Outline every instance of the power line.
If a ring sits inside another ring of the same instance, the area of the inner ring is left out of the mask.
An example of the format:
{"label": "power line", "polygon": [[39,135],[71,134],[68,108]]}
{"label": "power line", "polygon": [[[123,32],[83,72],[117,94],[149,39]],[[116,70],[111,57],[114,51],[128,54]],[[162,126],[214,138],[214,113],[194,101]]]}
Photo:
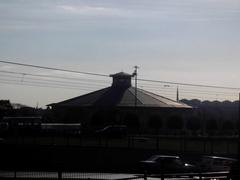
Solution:
{"label": "power line", "polygon": [[167,81],[154,80],[144,79],[138,79],[139,81],[152,82],[159,83],[170,84],[179,85],[188,86],[199,87],[214,88],[219,89],[240,90],[240,88],[231,87],[219,86],[206,85],[200,84],[184,83],[173,82]]}
{"label": "power line", "polygon": [[[44,69],[53,70],[61,71],[66,72],[82,74],[98,76],[106,77],[110,77],[108,75],[95,73],[87,72],[77,71],[73,70],[63,69],[53,67],[49,67],[36,65],[21,63],[14,62],[10,61],[6,61],[0,60],[1,63],[4,63],[9,64],[22,66],[29,67]],[[221,86],[205,85],[201,84],[185,83],[177,82],[163,81],[159,80],[141,79],[137,79],[140,81],[150,82],[159,83],[170,84],[186,86],[198,87],[213,88],[220,89],[237,90],[238,90],[239,92],[240,88],[232,87]]]}
{"label": "power line", "polygon": [[20,63],[15,62],[7,61],[0,60],[1,63],[4,63],[9,64],[22,66],[29,67],[44,69],[53,70],[66,72],[75,73],[88,75],[101,76],[105,77],[109,77],[109,75],[102,74],[96,73],[86,72],[71,70],[58,68],[50,67],[35,65],[30,64]]}
{"label": "power line", "polygon": [[[14,80],[0,79],[0,83],[4,84],[13,85],[23,85],[35,87],[54,88],[66,89],[77,90],[81,90],[86,91],[93,90],[93,88],[91,87],[86,87],[70,86],[66,86],[59,84],[42,83],[30,81],[21,82]],[[98,89],[100,88],[96,88],[96,90]]]}
{"label": "power line", "polygon": [[[46,83],[49,85],[48,81],[49,82],[51,82],[51,84],[60,85],[65,86],[84,87],[92,88],[95,87],[93,86],[101,88],[100,87],[104,88],[102,84],[101,86],[95,83],[85,83],[81,82],[74,83],[76,82],[63,81],[48,79],[43,79],[26,77],[14,76],[3,74],[2,77],[6,77],[11,78],[18,79],[18,82],[25,82],[31,80],[32,80],[36,83]],[[199,94],[216,96],[224,96],[222,95],[229,96],[234,96],[237,94],[235,93],[226,92],[208,91],[199,91],[195,90],[181,89],[181,94],[196,94],[200,95]],[[174,88],[168,88],[160,87],[156,88],[149,86],[141,86],[139,87],[147,89],[149,90],[158,91],[158,93],[161,93],[175,95],[176,93],[176,89]],[[12,79],[3,79],[6,80],[12,81]],[[20,73],[20,75],[24,75],[26,74]],[[13,73],[14,75],[16,74],[14,73]],[[1,70],[0,72],[1,74]],[[12,74],[11,72],[10,74]],[[17,75],[19,75],[18,73]],[[60,83],[62,84],[59,84]]]}
{"label": "power line", "polygon": [[[83,84],[82,83],[80,84],[75,84],[68,82],[54,81],[44,80],[31,78],[27,78],[20,80],[19,78],[16,80],[17,79],[8,79],[11,78],[10,76],[9,78],[5,79],[1,78],[0,79],[1,80],[7,81],[12,82],[10,81],[15,82],[24,83],[28,82],[33,83],[39,83],[49,85],[56,85],[64,87],[74,87],[79,88],[77,87],[83,88],[81,87],[94,88],[103,88],[103,86],[96,85],[92,84],[85,84],[87,83]],[[13,78],[15,77],[12,77]],[[34,81],[31,81],[32,80]]]}
{"label": "power line", "polygon": [[60,76],[48,75],[44,75],[36,74],[21,72],[16,72],[10,71],[0,70],[0,73],[13,74],[22,75],[29,76],[33,76],[45,78],[50,78],[63,79],[77,81],[85,81],[89,82],[90,81],[100,83],[105,83],[110,82],[105,80],[100,80],[85,78],[73,78]]}
{"label": "power line", "polygon": [[18,79],[21,79],[21,81],[29,80],[33,80],[42,82],[46,82],[61,83],[65,85],[81,85],[96,86],[103,87],[104,84],[99,84],[96,82],[82,82],[76,81],[78,82],[74,81],[76,82],[56,80],[50,79],[43,79],[34,77],[20,76],[15,76],[3,74],[3,75],[0,76],[5,77]]}
{"label": "power line", "polygon": [[[19,80],[1,79],[0,78],[0,83],[4,84],[15,85],[20,85],[36,87],[53,88],[63,89],[76,90],[89,91],[89,90],[93,91],[99,89],[99,88],[88,87],[84,86],[64,86],[63,84],[51,83],[47,83],[32,81],[26,81],[20,82]],[[215,95],[217,96],[211,95],[213,96],[206,95],[202,96],[198,94],[194,94],[194,93],[186,95],[183,93],[182,92],[181,99],[187,98],[185,99],[192,98],[196,98],[204,100],[204,99],[207,100],[229,100],[229,96],[228,98],[225,96],[221,96]],[[161,95],[163,95],[170,98],[175,98],[175,93],[168,93],[167,91],[163,92],[165,91],[161,92]],[[231,100],[237,99],[232,97]]]}
{"label": "power line", "polygon": [[[86,79],[80,78],[73,78],[60,76],[46,75],[35,74],[19,72],[8,71],[0,70],[0,73],[5,73],[1,76],[16,78],[22,78],[22,80],[26,79],[35,80],[47,81],[52,82],[56,82],[70,84],[74,83],[77,81],[77,84],[94,85],[92,84],[97,85],[96,83],[104,83],[106,86],[108,81],[100,80],[89,79],[85,78]],[[209,94],[216,95],[233,95],[233,92],[222,92],[210,91],[195,89],[189,89],[182,86],[181,91],[181,93],[187,92],[188,93]],[[141,83],[140,87],[145,88],[151,90],[155,90],[162,91],[162,90],[166,91],[170,91],[175,94],[176,88],[175,90],[175,85],[173,88],[172,86],[168,87],[164,87],[163,85],[157,84]],[[64,79],[74,81],[76,81],[74,82],[54,80],[51,79],[53,79]],[[26,76],[39,77],[43,78],[45,79],[30,78]],[[22,75],[20,76],[16,76],[4,75],[7,74]],[[87,81],[87,83],[79,83],[79,81]]]}
{"label": "power line", "polygon": [[[234,95],[238,95],[238,92],[229,92],[213,91],[207,91],[193,90],[193,89],[191,90],[182,88],[178,91],[181,93],[189,93],[202,94],[206,94],[211,95],[209,94],[216,95],[214,94],[223,95],[229,95],[233,96]],[[176,88],[166,89],[163,87],[156,87],[146,86],[140,85],[141,88],[157,91],[164,91],[171,92],[175,94],[176,94]]]}

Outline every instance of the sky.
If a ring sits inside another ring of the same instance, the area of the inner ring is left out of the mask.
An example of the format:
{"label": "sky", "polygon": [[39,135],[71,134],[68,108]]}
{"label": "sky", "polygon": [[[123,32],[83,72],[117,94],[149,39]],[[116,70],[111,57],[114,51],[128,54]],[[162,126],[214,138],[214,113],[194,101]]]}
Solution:
{"label": "sky", "polygon": [[[104,74],[111,74],[123,71],[131,74],[135,65],[140,66],[138,78],[199,84],[240,87],[240,73],[239,69],[240,65],[240,0],[234,0],[43,0],[39,1],[25,0],[0,0],[0,60],[30,64]],[[6,83],[10,78],[0,81],[0,99],[9,99],[13,102],[42,107],[49,103],[57,102],[92,91],[90,87],[84,90],[29,86],[23,83],[25,76],[23,74],[18,83]],[[57,71],[47,71],[31,68],[27,68],[0,63],[0,71],[31,73],[46,75],[57,75],[66,77],[89,78],[95,79],[99,77],[94,77],[65,73]],[[106,84],[111,83],[111,79],[107,79]],[[4,74],[0,74],[2,79]]]}

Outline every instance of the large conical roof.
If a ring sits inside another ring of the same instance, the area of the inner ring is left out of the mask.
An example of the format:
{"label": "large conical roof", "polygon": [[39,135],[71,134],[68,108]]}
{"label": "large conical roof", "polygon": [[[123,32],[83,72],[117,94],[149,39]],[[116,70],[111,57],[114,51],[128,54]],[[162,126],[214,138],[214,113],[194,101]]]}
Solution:
{"label": "large conical roof", "polygon": [[132,75],[124,73],[125,72],[121,72],[109,76],[113,78],[112,86],[87,94],[57,103],[51,104],[49,106],[80,107],[92,107],[96,106],[103,107],[145,107],[166,108],[190,108],[192,107],[183,103],[175,101],[170,99],[150,92],[140,89],[136,89],[131,86],[131,79]]}
{"label": "large conical roof", "polygon": [[135,107],[135,97],[136,97],[137,103],[137,107],[144,107],[167,108],[191,108],[191,106],[189,106],[183,103],[175,101],[165,97],[140,89],[137,89],[137,97],[135,95],[135,88],[133,87],[123,88],[109,87],[84,95],[80,96],[54,104],[50,104],[50,106],[54,106],[77,107],[92,107],[96,106],[107,107],[111,106],[112,107]]}

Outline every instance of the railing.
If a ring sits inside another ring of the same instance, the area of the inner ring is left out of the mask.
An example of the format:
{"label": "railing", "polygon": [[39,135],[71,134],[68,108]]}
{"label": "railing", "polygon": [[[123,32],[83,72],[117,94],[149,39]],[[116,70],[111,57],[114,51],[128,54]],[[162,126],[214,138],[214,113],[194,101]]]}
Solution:
{"label": "railing", "polygon": [[48,179],[48,180],[55,179],[61,180],[64,179],[73,179],[77,180],[78,179],[99,180],[130,180],[139,179],[145,180],[150,179],[152,180],[157,179],[155,180],[160,179],[162,180],[167,179],[171,180],[172,179],[185,180],[200,179],[220,179],[218,180],[225,179],[230,179],[231,176],[228,171],[222,172],[216,172],[194,173],[189,173],[167,174],[151,174],[153,175],[145,174],[135,174],[113,173],[104,173],[100,172],[96,173],[90,172],[64,172],[60,171],[56,172],[40,172],[14,171],[0,171],[0,179],[43,179],[41,180]]}
{"label": "railing", "polygon": [[165,151],[178,152],[186,153],[190,152],[202,154],[210,154],[233,155],[237,154],[238,137],[206,137],[176,136],[145,136],[131,135],[121,138],[94,137],[76,136],[13,136],[3,137],[2,140],[0,138],[1,143],[7,144],[22,145],[45,145],[52,146],[50,145],[59,146],[70,146],[93,147],[113,147],[130,148],[149,149]]}

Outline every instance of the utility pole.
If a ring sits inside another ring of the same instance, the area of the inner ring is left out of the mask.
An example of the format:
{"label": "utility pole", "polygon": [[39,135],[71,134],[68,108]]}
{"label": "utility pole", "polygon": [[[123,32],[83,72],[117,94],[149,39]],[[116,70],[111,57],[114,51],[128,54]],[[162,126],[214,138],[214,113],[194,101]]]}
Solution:
{"label": "utility pole", "polygon": [[134,66],[135,70],[134,71],[133,76],[135,76],[135,108],[137,105],[137,70],[140,68],[138,66]]}
{"label": "utility pole", "polygon": [[238,124],[237,122],[238,126],[238,160],[240,160],[240,92],[239,94],[238,108]]}
{"label": "utility pole", "polygon": [[177,92],[176,97],[176,101],[179,102],[179,89],[177,85]]}

